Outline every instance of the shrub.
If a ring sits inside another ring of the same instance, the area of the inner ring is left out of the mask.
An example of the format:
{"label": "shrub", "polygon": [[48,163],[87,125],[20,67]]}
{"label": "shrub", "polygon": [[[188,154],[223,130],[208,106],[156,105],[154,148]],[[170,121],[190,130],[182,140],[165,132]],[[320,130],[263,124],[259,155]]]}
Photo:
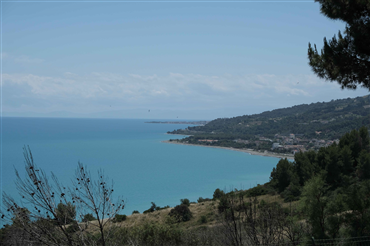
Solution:
{"label": "shrub", "polygon": [[190,206],[190,202],[189,199],[185,198],[186,199],[182,199],[180,200],[182,205],[185,205],[189,207]]}
{"label": "shrub", "polygon": [[184,222],[188,221],[192,218],[192,214],[188,206],[181,204],[182,205],[177,205],[175,208],[170,211],[169,216],[173,217],[175,218],[177,222]]}
{"label": "shrub", "polygon": [[90,213],[86,214],[85,214],[82,220],[82,222],[86,222],[96,220],[96,218]]}
{"label": "shrub", "polygon": [[218,188],[217,188],[214,193],[213,196],[213,200],[219,199],[225,195],[224,191],[223,191]]}
{"label": "shrub", "polygon": [[157,211],[169,208],[169,207],[168,205],[163,207],[156,206],[156,205],[153,201],[152,203],[151,201],[152,205],[148,210],[146,210],[143,212],[144,214],[149,213],[156,211]]}
{"label": "shrub", "polygon": [[141,213],[137,210],[135,210],[131,213],[134,214],[139,214]]}
{"label": "shrub", "polygon": [[76,221],[75,221],[72,223],[68,226],[67,225],[66,232],[69,233],[73,233],[79,231],[79,227]]}
{"label": "shrub", "polygon": [[181,242],[181,236],[182,232],[178,228],[168,225],[153,224],[147,223],[132,230],[133,237],[138,239],[137,243],[140,245],[161,246],[164,245],[179,245]]}
{"label": "shrub", "polygon": [[284,201],[286,202],[290,202],[294,201],[299,200],[300,194],[301,196],[301,188],[299,186],[292,183],[280,194],[283,199],[284,197]]}
{"label": "shrub", "polygon": [[264,185],[262,185],[258,184],[257,186],[252,188],[247,191],[247,197],[254,197],[268,194],[268,191]]}
{"label": "shrub", "polygon": [[63,225],[64,224],[69,224],[75,221],[76,213],[76,208],[72,203],[68,202],[67,204],[59,203],[57,206],[56,211],[57,217]]}
{"label": "shrub", "polygon": [[199,221],[202,225],[203,224],[207,223],[207,217],[204,215],[202,215]]}
{"label": "shrub", "polygon": [[146,210],[143,212],[144,214],[154,212],[155,211],[157,207],[155,203],[153,202],[150,203],[152,204],[151,207],[147,210]]}
{"label": "shrub", "polygon": [[221,213],[225,211],[229,208],[230,208],[229,198],[228,200],[227,196],[224,196],[220,198],[220,201],[218,207],[219,213]]}
{"label": "shrub", "polygon": [[168,205],[167,206],[161,207],[158,206],[158,208],[157,206],[155,211],[158,211],[163,210],[171,207]]}
{"label": "shrub", "polygon": [[262,208],[267,205],[266,201],[262,199],[260,202],[259,206],[257,207]]}
{"label": "shrub", "polygon": [[213,200],[209,198],[205,198],[199,197],[200,198],[196,201],[199,203],[205,202],[207,201],[211,201]]}
{"label": "shrub", "polygon": [[113,220],[113,223],[125,221],[127,218],[127,216],[125,215],[116,214]]}

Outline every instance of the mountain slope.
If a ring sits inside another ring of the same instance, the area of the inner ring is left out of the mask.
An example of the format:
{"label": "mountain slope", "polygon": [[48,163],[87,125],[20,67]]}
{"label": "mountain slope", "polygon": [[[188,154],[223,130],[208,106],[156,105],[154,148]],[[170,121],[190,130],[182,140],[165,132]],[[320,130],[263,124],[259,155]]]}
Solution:
{"label": "mountain slope", "polygon": [[[229,146],[234,147],[254,147],[250,145],[241,145],[235,146],[236,139],[253,140],[261,139],[261,137],[270,139],[270,141],[279,142],[271,139],[276,138],[276,135],[285,136],[293,134],[303,140],[307,143],[313,139],[321,139],[330,140],[339,139],[342,135],[351,130],[360,128],[362,126],[370,127],[370,95],[361,97],[333,100],[329,102],[320,102],[316,103],[299,105],[287,108],[278,109],[257,114],[240,116],[232,118],[221,118],[214,120],[203,126],[198,126],[190,127],[169,132],[173,134],[185,134],[194,136],[184,140],[193,143],[198,142],[202,139],[217,140],[221,142],[212,142],[213,145]],[[265,146],[265,149],[272,148],[270,144]],[[229,143],[224,142],[229,140]]]}

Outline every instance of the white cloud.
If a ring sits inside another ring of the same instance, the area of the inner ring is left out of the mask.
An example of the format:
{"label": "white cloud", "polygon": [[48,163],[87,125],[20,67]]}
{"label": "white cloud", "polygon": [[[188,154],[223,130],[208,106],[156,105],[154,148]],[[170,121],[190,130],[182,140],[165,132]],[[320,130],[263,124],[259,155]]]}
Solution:
{"label": "white cloud", "polygon": [[4,60],[11,61],[17,63],[35,64],[38,64],[43,62],[45,60],[38,58],[34,58],[24,55],[15,56],[11,54],[4,52],[1,54],[1,58]]}
{"label": "white cloud", "polygon": [[66,77],[73,77],[77,76],[77,74],[69,72],[65,72],[64,75]]}
{"label": "white cloud", "polygon": [[192,97],[227,97],[231,95],[235,97],[246,95],[253,97],[262,93],[269,95],[281,95],[312,96],[312,86],[321,87],[327,85],[315,77],[310,75],[289,75],[279,76],[270,74],[235,76],[230,75],[220,76],[211,76],[196,74],[181,74],[171,73],[166,76],[151,75],[147,76],[134,74],[124,75],[108,73],[93,73],[89,75],[80,76],[66,71],[64,78],[60,77],[55,77],[41,76],[30,74],[4,74],[3,79],[5,84],[10,84],[27,85],[31,88],[31,92],[35,94],[47,96],[65,96],[72,95],[97,98],[133,96],[137,98],[152,96],[170,97],[187,96],[192,95]]}
{"label": "white cloud", "polygon": [[72,79],[68,79],[58,78],[43,76],[39,76],[31,74],[24,75],[22,74],[3,74],[3,79],[4,83],[3,86],[10,84],[22,85],[26,85],[30,88],[32,93],[41,96],[62,96],[75,95],[85,97],[92,97],[98,92],[104,91],[97,85],[91,85],[87,86],[85,81],[80,83]]}
{"label": "white cloud", "polygon": [[42,63],[44,60],[37,58],[33,58],[26,56],[19,56],[17,57],[13,57],[13,60],[18,63]]}
{"label": "white cloud", "polygon": [[[86,75],[80,75],[67,72],[60,77],[43,76],[31,74],[3,74],[3,87],[8,99],[4,101],[4,105],[11,106],[13,99],[17,98],[19,104],[19,100],[26,100],[32,103],[33,99],[43,100],[44,104],[56,108],[61,107],[60,110],[67,110],[77,104],[83,112],[85,106],[90,108],[89,112],[99,110],[106,105],[114,104],[116,108],[123,108],[147,106],[160,108],[209,109],[216,111],[221,108],[242,108],[269,109],[291,106],[298,104],[314,102],[355,96],[359,94],[366,94],[365,90],[357,90],[357,94],[352,91],[341,91],[339,85],[322,81],[313,75],[276,75],[272,74],[226,75],[210,75],[170,73],[164,76],[155,74],[149,75],[130,74],[126,75],[109,73],[93,73]],[[22,88],[21,97],[16,91]]]}

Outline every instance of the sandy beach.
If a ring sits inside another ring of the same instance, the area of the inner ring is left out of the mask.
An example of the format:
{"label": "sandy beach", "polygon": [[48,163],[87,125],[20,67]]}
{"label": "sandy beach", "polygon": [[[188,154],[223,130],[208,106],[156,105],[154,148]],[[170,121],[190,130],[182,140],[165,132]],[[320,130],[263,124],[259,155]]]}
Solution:
{"label": "sandy beach", "polygon": [[165,141],[161,141],[164,143],[177,144],[184,145],[188,145],[204,147],[215,148],[225,149],[229,150],[242,152],[252,154],[250,155],[255,155],[271,157],[282,158],[286,158],[290,160],[294,160],[294,155],[292,154],[281,154],[267,151],[261,152],[251,149],[239,149],[228,147],[210,146],[201,145],[193,144],[188,144],[175,141],[171,141],[167,140]]}

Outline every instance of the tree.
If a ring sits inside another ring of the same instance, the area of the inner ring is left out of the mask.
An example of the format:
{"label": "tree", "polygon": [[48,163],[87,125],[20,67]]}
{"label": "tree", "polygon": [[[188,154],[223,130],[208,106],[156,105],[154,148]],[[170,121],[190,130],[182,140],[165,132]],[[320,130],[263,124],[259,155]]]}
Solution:
{"label": "tree", "polygon": [[307,181],[302,191],[301,208],[307,219],[308,224],[311,226],[311,235],[316,239],[324,239],[329,237],[334,238],[338,236],[343,220],[344,203],[341,194],[334,193],[329,198],[327,185],[325,182],[325,178],[320,175],[318,175]]}
{"label": "tree", "polygon": [[[257,197],[249,197],[247,202],[242,193],[236,194],[234,191],[226,194],[220,201],[225,200],[228,205],[225,209],[219,210],[219,221],[222,226],[222,231],[219,232],[225,236],[225,241],[221,245],[233,245],[237,246],[246,245],[291,245],[298,245],[298,241],[302,240],[307,230],[307,226],[303,223],[299,222],[295,215],[298,212],[292,208],[288,214],[277,202],[268,203],[263,200],[259,202]],[[290,243],[287,242],[289,239]]]}
{"label": "tree", "polygon": [[351,237],[355,237],[366,236],[370,235],[370,195],[369,197],[370,191],[370,181],[368,180],[363,182],[354,184],[348,188],[347,192],[347,196],[345,197],[345,201],[347,208],[352,213],[345,213],[345,220],[346,230]]}
{"label": "tree", "polygon": [[214,191],[213,198],[213,200],[215,200],[219,199],[225,195],[224,191],[223,191],[218,188]]}
{"label": "tree", "polygon": [[370,139],[367,127],[364,126],[359,129],[359,134],[361,138],[362,142],[361,145],[362,149],[364,149],[370,152],[370,148],[369,148],[370,143]]}
{"label": "tree", "polygon": [[340,84],[342,88],[356,89],[358,85],[370,89],[370,5],[368,0],[354,0],[350,1],[344,0],[314,0],[321,4],[321,13],[331,19],[344,21],[347,24],[343,35],[339,30],[338,37],[334,36],[331,40],[324,39],[324,45],[319,55],[315,44],[314,48],[309,44],[308,54],[309,64],[315,73],[320,77],[330,81],[336,81]]}
{"label": "tree", "polygon": [[366,180],[370,179],[370,153],[368,153],[364,150],[363,149],[360,153],[357,169],[358,175],[361,180]]}
{"label": "tree", "polygon": [[181,205],[177,205],[173,210],[172,208],[169,214],[169,216],[170,216],[175,218],[177,222],[184,222],[188,221],[192,218],[192,214],[188,206],[184,204],[179,204]]}
{"label": "tree", "polygon": [[[124,200],[112,201],[113,185],[107,184],[108,180],[104,175],[102,171],[98,171],[98,179],[94,181],[86,168],[79,162],[75,179],[70,187],[63,186],[53,173],[51,179],[40,169],[35,165],[30,148],[24,147],[24,153],[26,174],[26,178],[22,179],[16,170],[16,182],[17,188],[22,199],[28,204],[29,210],[25,210],[22,205],[10,196],[4,193],[3,198],[3,202],[7,211],[1,211],[2,216],[9,219],[13,218],[13,225],[27,233],[32,240],[47,245],[94,245],[98,242],[102,245],[106,245],[112,226],[112,220],[117,213],[124,208]],[[76,223],[75,218],[82,220],[83,216],[87,211],[95,215],[97,219],[97,223],[92,223],[91,225],[98,227],[99,237],[93,236],[91,230],[86,230],[88,223]]]}
{"label": "tree", "polygon": [[56,210],[56,214],[58,219],[60,219],[62,224],[66,225],[71,223],[75,221],[76,217],[76,207],[70,202],[66,203],[68,204],[59,203]]}
{"label": "tree", "polygon": [[189,199],[185,198],[186,199],[182,199],[180,200],[181,204],[185,205],[189,207],[190,206],[190,202]]}
{"label": "tree", "polygon": [[152,205],[151,206],[147,211],[146,209],[143,213],[145,214],[146,213],[151,213],[157,210],[159,207],[155,205],[157,204],[153,203],[155,202],[151,202]]}
{"label": "tree", "polygon": [[91,225],[96,226],[100,233],[99,242],[104,246],[110,236],[112,224],[112,222],[116,214],[123,210],[125,205],[124,201],[119,198],[114,203],[112,195],[114,191],[113,186],[113,181],[109,185],[108,179],[104,174],[102,170],[98,170],[98,179],[94,181],[91,176],[90,172],[84,167],[82,163],[78,163],[78,167],[75,173],[75,179],[72,183],[72,188],[69,189],[69,193],[73,202],[75,202],[80,212],[80,217],[82,220],[82,214],[86,214],[86,212],[91,212],[96,216],[97,224],[92,223]]}
{"label": "tree", "polygon": [[82,222],[87,222],[92,221],[97,219],[90,213],[87,214],[86,213],[83,217]]}
{"label": "tree", "polygon": [[310,160],[306,154],[301,152],[297,152],[294,157],[294,161],[293,165],[294,165],[295,172],[298,176],[299,180],[299,183],[301,186],[314,175],[316,169],[314,163],[311,163]]}
{"label": "tree", "polygon": [[354,160],[353,162],[352,152],[349,146],[347,145],[341,149],[341,157],[343,165],[343,174],[346,175],[350,175],[353,171],[354,170],[353,165]]}
{"label": "tree", "polygon": [[302,210],[306,215],[308,219],[308,223],[312,226],[312,233],[315,238],[326,238],[326,229],[327,223],[326,219],[328,214],[327,207],[328,201],[327,197],[325,197],[327,189],[325,186],[324,179],[319,176],[315,176],[307,182],[303,189],[301,202],[302,206]]}
{"label": "tree", "polygon": [[326,174],[326,183],[334,188],[335,188],[340,184],[341,180],[340,181],[341,172],[343,164],[341,160],[339,158],[339,149],[335,143],[334,144],[327,148],[328,149],[329,159],[327,163],[325,168]]}
{"label": "tree", "polygon": [[274,167],[270,178],[272,182],[274,187],[277,188],[279,193],[283,192],[288,185],[289,185],[291,181],[292,171],[293,167],[291,163],[285,158],[286,159],[281,159],[278,163],[275,170],[275,168]]}

